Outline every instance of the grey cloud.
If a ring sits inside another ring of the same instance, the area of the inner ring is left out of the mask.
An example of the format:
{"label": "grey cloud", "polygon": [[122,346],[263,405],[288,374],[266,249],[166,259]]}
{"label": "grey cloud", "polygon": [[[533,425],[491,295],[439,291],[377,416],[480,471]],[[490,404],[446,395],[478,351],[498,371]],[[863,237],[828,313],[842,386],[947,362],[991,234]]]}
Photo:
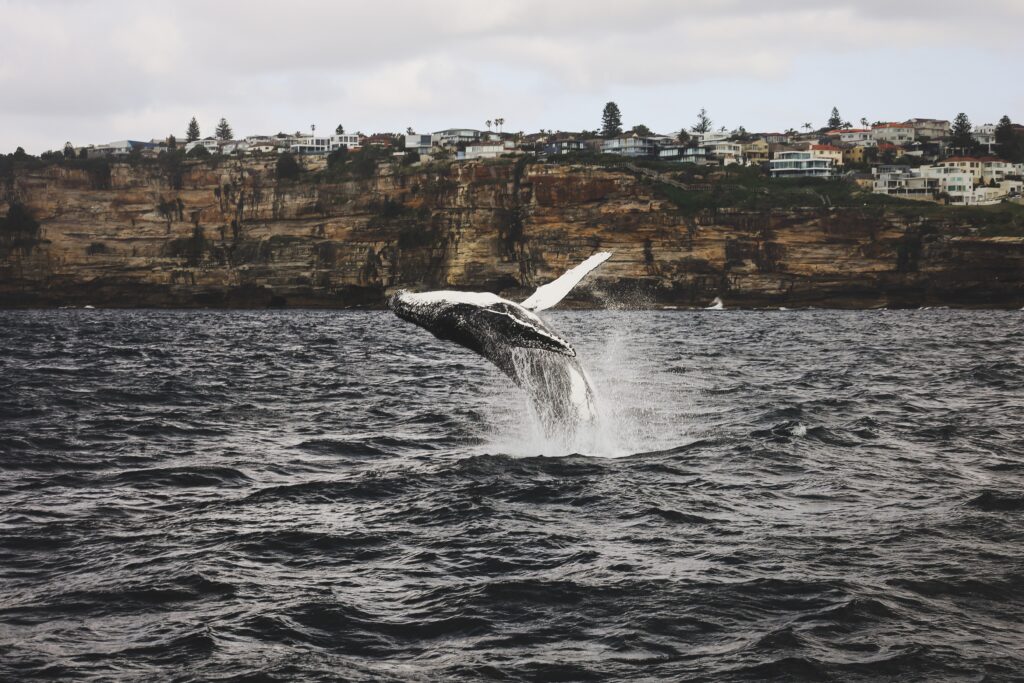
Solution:
{"label": "grey cloud", "polygon": [[[302,107],[351,111],[358,108],[393,119],[415,119],[409,107],[458,119],[461,109],[486,106],[479,101],[521,103],[536,112],[544,95],[594,97],[621,88],[659,88],[711,82],[785,81],[814,55],[863,54],[895,46],[987,55],[995,62],[1024,55],[1019,38],[1024,28],[1024,3],[1014,0],[947,1],[821,0],[636,0],[632,3],[536,0],[403,2],[396,0],[337,2],[307,0],[236,2],[182,0],[172,3],[0,0],[8,39],[0,43],[0,89],[5,99],[0,125],[7,129],[14,118],[64,109],[88,121],[141,118],[155,112],[192,108],[198,111],[298,110]],[[12,144],[18,133],[1,133],[0,146]],[[896,73],[871,77],[898,78]]]}

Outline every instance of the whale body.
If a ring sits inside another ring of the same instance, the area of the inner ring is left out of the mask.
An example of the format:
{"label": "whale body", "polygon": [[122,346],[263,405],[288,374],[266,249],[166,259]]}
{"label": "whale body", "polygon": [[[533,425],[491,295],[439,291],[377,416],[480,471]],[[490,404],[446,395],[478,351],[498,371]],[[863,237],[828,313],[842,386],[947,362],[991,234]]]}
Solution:
{"label": "whale body", "polygon": [[421,293],[398,291],[389,298],[388,306],[399,317],[426,329],[439,338],[459,344],[488,359],[516,384],[527,392],[547,434],[571,434],[582,425],[595,421],[597,417],[596,402],[591,384],[570,343],[552,330],[536,313],[557,304],[590,272],[611,257],[611,252],[599,252],[551,282],[540,287],[520,304],[490,293],[441,290]]}

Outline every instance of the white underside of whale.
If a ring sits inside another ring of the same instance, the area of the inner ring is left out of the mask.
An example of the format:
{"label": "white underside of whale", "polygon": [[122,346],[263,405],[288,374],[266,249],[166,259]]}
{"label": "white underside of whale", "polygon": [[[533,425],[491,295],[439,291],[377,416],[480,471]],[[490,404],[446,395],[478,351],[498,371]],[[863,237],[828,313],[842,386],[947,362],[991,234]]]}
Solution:
{"label": "white underside of whale", "polygon": [[[398,292],[391,307],[398,315],[430,330],[442,338],[451,340],[473,349],[496,364],[529,394],[547,433],[573,434],[583,425],[595,423],[598,416],[595,396],[589,380],[573,349],[566,341],[550,330],[534,311],[546,310],[556,305],[590,272],[609,259],[611,252],[601,252],[591,256],[550,283],[540,286],[533,294],[520,304],[491,293],[441,290],[420,293]],[[445,321],[441,328],[436,325],[437,321]]]}

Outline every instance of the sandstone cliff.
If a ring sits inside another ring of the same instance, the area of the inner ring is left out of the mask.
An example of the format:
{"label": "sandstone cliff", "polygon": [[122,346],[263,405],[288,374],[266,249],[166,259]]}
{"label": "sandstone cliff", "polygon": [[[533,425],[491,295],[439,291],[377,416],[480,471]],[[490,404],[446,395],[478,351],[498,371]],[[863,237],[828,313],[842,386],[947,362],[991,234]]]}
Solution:
{"label": "sandstone cliff", "polygon": [[601,248],[616,252],[576,302],[613,299],[633,305],[701,306],[720,295],[729,306],[910,306],[935,305],[1024,306],[1024,239],[1016,228],[1000,235],[958,210],[910,212],[816,205],[804,208],[681,210],[653,182],[630,172],[583,165],[516,162],[447,164],[421,169],[382,166],[373,177],[332,182],[312,172],[297,180],[276,180],[273,160],[246,159],[168,164],[114,164],[83,168],[54,165],[12,170],[0,182],[0,217],[13,207],[31,218],[0,225],[0,306],[80,305],[151,306],[379,306],[393,288],[472,288],[521,295]]}

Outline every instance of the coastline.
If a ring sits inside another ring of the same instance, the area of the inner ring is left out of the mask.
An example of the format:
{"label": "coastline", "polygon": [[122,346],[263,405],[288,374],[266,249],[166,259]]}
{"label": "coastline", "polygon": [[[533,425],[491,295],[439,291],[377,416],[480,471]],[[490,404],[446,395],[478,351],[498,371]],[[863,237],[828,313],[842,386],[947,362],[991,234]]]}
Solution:
{"label": "coastline", "polygon": [[589,287],[564,305],[576,308],[703,308],[720,296],[729,308],[762,309],[807,307],[846,309],[949,307],[1018,309],[1024,305],[1024,210],[1017,205],[965,209],[878,198],[845,181],[777,183],[729,175],[710,189],[683,191],[626,168],[564,161],[553,163],[523,157],[485,162],[456,162],[411,168],[383,164],[363,177],[333,177],[312,169],[296,180],[275,178],[272,159],[187,162],[170,170],[158,164],[108,163],[105,175],[74,166],[55,165],[15,172],[0,210],[19,205],[24,224],[0,233],[0,309],[84,306],[128,308],[235,309],[302,308],[347,309],[382,308],[389,293],[398,289],[491,291],[516,301],[598,250],[614,252]]}

